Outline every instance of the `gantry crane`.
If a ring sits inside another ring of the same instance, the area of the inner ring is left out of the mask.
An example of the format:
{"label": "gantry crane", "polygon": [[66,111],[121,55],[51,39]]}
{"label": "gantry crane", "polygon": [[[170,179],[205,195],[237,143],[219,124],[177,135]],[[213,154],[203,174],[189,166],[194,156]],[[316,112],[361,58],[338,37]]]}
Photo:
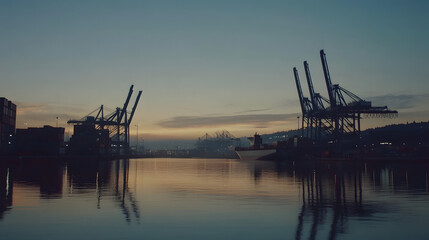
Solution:
{"label": "gantry crane", "polygon": [[326,132],[332,129],[332,124],[331,119],[326,117],[326,109],[325,104],[329,104],[329,100],[324,97],[319,93],[316,93],[314,89],[309,67],[308,61],[304,61],[303,63],[305,71],[308,86],[313,110],[311,114],[312,116],[309,128],[309,137],[312,138],[318,139],[322,133],[322,128]]}
{"label": "gantry crane", "polygon": [[[360,123],[362,114],[372,117],[396,117],[398,112],[394,110],[389,110],[387,106],[373,107],[370,101],[366,101],[350,91],[342,87],[338,84],[332,84],[332,82],[324,50],[322,48],[320,55],[324,76],[328,94],[328,99],[315,92],[313,86],[310,72],[307,61],[304,61],[304,67],[307,79],[311,101],[303,95],[298,74],[297,69],[293,68],[299,98],[301,106],[302,116],[302,127],[304,136],[304,129],[307,129],[307,137],[318,139],[322,135],[333,136],[333,140],[338,140],[346,134],[360,135],[361,126]],[[330,106],[325,106],[326,103]]]}
{"label": "gantry crane", "polygon": [[[112,153],[121,154],[125,154],[129,152],[130,133],[130,125],[136,110],[139,101],[142,93],[142,91],[139,91],[132,109],[131,112],[127,112],[128,105],[132,95],[134,85],[131,85],[126,100],[122,109],[118,107],[109,114],[105,115],[105,107],[102,105],[98,108],[81,119],[77,120],[70,120],[66,123],[79,125],[86,124],[90,124],[94,126],[98,130],[108,129],[111,142],[111,147]],[[97,115],[93,116],[94,112]]]}

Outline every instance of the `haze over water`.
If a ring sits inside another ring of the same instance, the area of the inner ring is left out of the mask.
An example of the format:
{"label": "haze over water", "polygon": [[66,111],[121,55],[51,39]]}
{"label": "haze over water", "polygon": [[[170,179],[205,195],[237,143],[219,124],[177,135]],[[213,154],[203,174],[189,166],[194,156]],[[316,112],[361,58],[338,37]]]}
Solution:
{"label": "haze over water", "polygon": [[[295,129],[301,111],[292,67],[296,67],[304,81],[303,61],[308,61],[312,76],[315,91],[328,98],[328,93],[318,52],[323,48],[326,52],[333,84],[337,84],[376,106],[386,106],[400,113],[398,118],[375,119],[362,121],[363,129],[392,124],[428,120],[429,59],[429,32],[424,30],[429,28],[429,1],[394,1],[390,0],[368,1],[253,1],[245,0],[221,1],[170,0],[156,1],[109,1],[103,0],[81,1],[0,1],[0,28],[2,35],[0,39],[0,95],[17,104],[17,128],[40,127],[47,125],[64,127],[72,135],[72,125],[66,124],[69,119],[80,119],[102,105],[110,112],[124,105],[129,85],[134,84],[136,90],[144,90],[130,130],[133,137],[138,135],[146,141],[165,139],[196,139],[208,133],[227,130],[237,137]],[[304,96],[309,97],[307,85],[303,83]]]}
{"label": "haze over water", "polygon": [[424,223],[429,221],[428,207],[429,203],[427,165],[343,163],[306,163],[248,162],[224,159],[133,159],[113,161],[76,162],[65,164],[29,164],[0,168],[0,231],[4,239],[151,239],[404,239],[421,239],[426,236]]}

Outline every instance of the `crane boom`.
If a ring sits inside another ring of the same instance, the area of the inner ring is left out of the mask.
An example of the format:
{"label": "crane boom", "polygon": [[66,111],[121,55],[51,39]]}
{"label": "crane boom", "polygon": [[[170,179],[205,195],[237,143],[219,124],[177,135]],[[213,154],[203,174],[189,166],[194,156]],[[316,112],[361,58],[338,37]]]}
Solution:
{"label": "crane boom", "polygon": [[134,105],[132,109],[132,111],[128,120],[128,126],[131,122],[133,117],[139,101],[142,93],[142,91],[139,91]]}
{"label": "crane boom", "polygon": [[335,95],[330,75],[326,58],[326,53],[325,55],[323,48],[320,52],[320,54],[323,70],[326,83],[331,107],[335,107],[336,105]]}
{"label": "crane boom", "polygon": [[309,67],[307,61],[304,61],[304,67],[307,81],[309,89],[310,97],[313,108],[313,110],[317,110],[318,108],[316,97],[314,89],[310,72]]}
{"label": "crane boom", "polygon": [[122,122],[121,121],[125,113],[129,103],[132,93],[133,93],[133,89],[134,85],[131,85],[128,95],[124,104],[124,106],[122,110],[118,119],[118,122]]}
{"label": "crane boom", "polygon": [[296,68],[296,67],[293,68],[295,80],[297,88],[299,98],[302,111],[302,114],[305,115],[307,113],[305,104],[302,90],[299,78],[298,72]]}

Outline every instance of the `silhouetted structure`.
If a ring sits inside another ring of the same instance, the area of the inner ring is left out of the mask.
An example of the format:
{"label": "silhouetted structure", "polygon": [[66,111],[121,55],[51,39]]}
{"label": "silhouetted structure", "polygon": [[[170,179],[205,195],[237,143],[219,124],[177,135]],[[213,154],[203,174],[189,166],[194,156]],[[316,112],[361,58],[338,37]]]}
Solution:
{"label": "silhouetted structure", "polygon": [[[323,98],[320,94],[315,92],[313,86],[311,76],[307,61],[303,62],[310,94],[310,99],[304,97],[301,86],[297,69],[293,68],[295,80],[297,87],[302,113],[302,136],[307,129],[306,136],[316,140],[323,136],[330,136],[332,141],[339,141],[347,135],[359,136],[361,128],[360,120],[362,115],[370,117],[393,117],[397,116],[397,111],[389,110],[387,106],[377,107],[373,107],[370,101],[366,101],[349,91],[341,87],[337,84],[332,84],[325,53],[321,49],[320,54],[326,84],[329,98]],[[329,105],[327,108],[325,105]]]}
{"label": "silhouetted structure", "polygon": [[373,129],[368,129],[362,133],[362,138],[364,143],[363,149],[366,155],[373,156],[384,156],[393,157],[408,156],[415,160],[420,159],[429,160],[429,122],[423,122],[417,123],[413,122],[413,123],[390,125]]}
{"label": "silhouetted structure", "polygon": [[95,126],[94,117],[87,117],[87,121],[83,121],[79,124],[74,126],[74,135],[70,138],[69,149],[70,153],[77,154],[91,154],[89,155],[98,154],[105,154],[109,153],[111,143],[108,129],[99,129]]}
{"label": "silhouetted structure", "polygon": [[[99,134],[104,134],[103,130],[107,130],[109,134],[111,147],[109,148],[112,153],[118,154],[129,153],[129,147],[130,137],[129,128],[142,93],[142,91],[139,91],[132,109],[130,113],[127,110],[128,105],[133,91],[133,85],[131,85],[128,95],[124,104],[123,108],[117,108],[109,114],[105,116],[104,110],[104,106],[102,105],[91,113],[79,120],[69,120],[68,123],[77,126],[83,126],[74,129],[80,129],[84,131],[88,130],[88,134],[92,135],[90,128],[92,128],[100,131]],[[91,145],[98,145],[99,141],[95,138],[91,138],[92,142],[87,143]],[[96,113],[96,116],[91,115]]]}
{"label": "silhouetted structure", "polygon": [[225,130],[221,132],[217,132],[215,138],[207,133],[204,136],[200,137],[196,143],[196,148],[193,152],[192,155],[200,157],[230,157],[235,158],[236,156],[234,149],[236,146],[240,144],[240,139],[235,137],[230,133]]}
{"label": "silhouetted structure", "polygon": [[15,135],[16,117],[16,105],[7,99],[1,96],[0,101],[0,155],[5,154],[9,154],[13,152],[14,140]]}
{"label": "silhouetted structure", "polygon": [[27,155],[58,155],[64,153],[64,128],[58,127],[54,127],[45,125],[43,128],[16,129],[16,150],[18,154]]}

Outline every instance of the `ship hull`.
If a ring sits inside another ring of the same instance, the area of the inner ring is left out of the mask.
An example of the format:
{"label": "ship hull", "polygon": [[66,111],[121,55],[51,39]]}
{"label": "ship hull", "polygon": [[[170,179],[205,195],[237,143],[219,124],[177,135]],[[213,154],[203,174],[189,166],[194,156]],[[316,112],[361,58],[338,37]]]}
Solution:
{"label": "ship hull", "polygon": [[250,150],[236,150],[236,152],[242,161],[243,160],[267,160],[275,157],[276,153],[276,149],[260,149],[254,150],[248,149]]}

